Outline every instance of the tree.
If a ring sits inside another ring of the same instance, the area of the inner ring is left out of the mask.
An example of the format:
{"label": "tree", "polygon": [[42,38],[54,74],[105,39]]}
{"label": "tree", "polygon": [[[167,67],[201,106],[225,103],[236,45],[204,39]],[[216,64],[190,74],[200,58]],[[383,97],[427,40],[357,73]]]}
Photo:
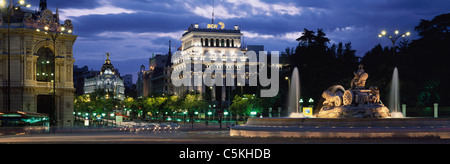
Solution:
{"label": "tree", "polygon": [[126,97],[124,101],[125,108],[131,108],[133,105],[135,101],[132,97]]}
{"label": "tree", "polygon": [[242,98],[241,96],[237,95],[236,95],[233,100],[231,105],[229,109],[231,112],[239,116],[239,115],[243,115],[245,110],[246,110],[247,106],[246,107],[248,100]]}
{"label": "tree", "polygon": [[380,90],[382,102],[387,102],[389,90],[390,90],[389,84],[391,83],[392,75],[394,68],[392,64],[393,60],[392,56],[393,54],[391,49],[387,47],[382,47],[380,43],[373,48],[365,54],[360,63],[364,65],[364,69],[369,75],[370,80],[367,81],[366,86],[378,86]]}
{"label": "tree", "polygon": [[149,112],[157,118],[160,112],[163,116],[161,121],[165,121],[164,120],[166,116],[166,112],[169,112],[166,107],[165,109],[165,103],[167,99],[168,98],[162,97],[155,97],[157,98],[152,97],[148,97],[144,99],[143,104],[145,107],[147,113]]}
{"label": "tree", "polygon": [[79,112],[91,112],[89,111],[90,99],[88,95],[81,95],[76,97],[75,96],[74,104],[75,110]]}
{"label": "tree", "polygon": [[[415,98],[410,98],[409,104],[417,102],[416,106],[431,106],[435,103],[440,103],[440,105],[450,105],[450,101],[441,101],[450,99],[450,85],[449,87],[450,80],[444,76],[450,74],[450,67],[448,67],[448,54],[450,54],[450,13],[439,15],[430,20],[421,20],[418,26],[415,27],[415,31],[419,33],[420,38],[411,42],[401,58],[403,68],[398,70],[406,71],[403,76],[401,75],[400,79],[405,79],[412,86],[418,88]],[[423,95],[430,95],[431,97],[425,99]],[[435,101],[436,102],[427,101],[427,99]]]}
{"label": "tree", "polygon": [[315,41],[316,36],[314,35],[315,33],[314,31],[306,30],[308,29],[304,28],[303,35],[295,40],[297,41],[303,46],[305,46],[312,45]]}
{"label": "tree", "polygon": [[208,106],[208,103],[204,100],[203,99],[201,94],[187,94],[182,103],[182,105],[187,111],[187,113],[191,121],[192,127],[193,130],[194,126],[194,120],[195,112],[201,110],[206,110]]}
{"label": "tree", "polygon": [[173,96],[169,96],[166,100],[164,108],[165,108],[172,112],[174,111],[177,112],[182,112],[180,111],[182,107],[181,104],[181,100],[178,96],[174,95]]}
{"label": "tree", "polygon": [[[322,92],[331,86],[339,84],[340,85],[349,85],[349,81],[353,78],[353,73],[359,64],[359,58],[355,56],[357,51],[353,50],[350,42],[344,45],[343,43],[335,44],[328,46],[330,39],[326,37],[326,35],[322,29],[318,29],[317,33],[311,30],[304,29],[302,36],[297,39],[299,43],[295,50],[294,54],[290,56],[290,62],[293,67],[297,67],[300,73],[301,87],[302,88],[301,95],[304,98],[312,98],[316,100],[321,99]],[[316,109],[320,109],[320,105],[316,105]]]}
{"label": "tree", "polygon": [[234,97],[233,102],[230,107],[230,111],[235,114],[239,116],[246,116],[253,112],[261,113],[262,111],[270,106],[272,106],[274,102],[272,101],[268,101],[264,98],[260,98],[255,95],[244,94],[242,97],[237,95]]}
{"label": "tree", "polygon": [[364,68],[370,75],[370,80],[366,85],[377,85],[381,91],[382,99],[386,99],[392,74],[394,68],[392,55],[395,55],[396,66],[399,72],[401,103],[411,107],[418,107],[431,106],[435,103],[446,106],[450,105],[450,101],[442,101],[450,99],[450,85],[444,85],[450,83],[450,80],[444,76],[450,74],[447,57],[450,52],[450,36],[449,32],[450,28],[450,13],[437,16],[431,20],[421,20],[418,26],[415,27],[415,31],[419,34],[420,38],[410,41],[406,39],[399,42],[398,48],[398,52],[394,54],[392,48],[384,47],[378,44],[373,49],[366,53],[362,60],[362,64],[364,64]]}

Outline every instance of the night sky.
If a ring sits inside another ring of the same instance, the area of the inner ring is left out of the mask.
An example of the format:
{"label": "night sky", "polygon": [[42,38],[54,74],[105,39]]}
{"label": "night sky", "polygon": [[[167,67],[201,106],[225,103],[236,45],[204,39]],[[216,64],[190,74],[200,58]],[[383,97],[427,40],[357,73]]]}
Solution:
{"label": "night sky", "polygon": [[[287,0],[215,0],[215,23],[224,22],[227,29],[231,29],[235,25],[240,25],[246,45],[264,45],[266,51],[284,51],[286,47],[295,47],[297,43],[295,39],[300,37],[304,28],[315,31],[321,27],[333,43],[344,42],[351,42],[358,56],[362,56],[369,50],[379,43],[385,46],[391,45],[387,38],[380,39],[377,35],[383,30],[393,33],[395,29],[404,32],[408,31],[412,32],[411,39],[417,39],[418,35],[414,31],[414,27],[418,25],[421,19],[431,20],[435,16],[450,12],[450,1],[444,0]],[[172,39],[173,49],[181,45],[180,39],[183,32],[193,23],[199,23],[201,28],[206,28],[207,24],[211,23],[211,15],[213,8],[213,0],[47,0],[48,8],[55,12],[58,6],[61,20],[72,19],[74,26],[74,33],[78,38],[74,46],[75,65],[82,66],[86,65],[95,70],[99,70],[105,59],[105,52],[111,53],[111,60],[113,65],[120,70],[121,75],[132,74],[135,83],[140,65],[144,65],[148,70],[148,58],[154,54],[165,54],[168,50],[168,42]],[[33,5],[33,10],[39,6],[39,0],[26,0]]]}

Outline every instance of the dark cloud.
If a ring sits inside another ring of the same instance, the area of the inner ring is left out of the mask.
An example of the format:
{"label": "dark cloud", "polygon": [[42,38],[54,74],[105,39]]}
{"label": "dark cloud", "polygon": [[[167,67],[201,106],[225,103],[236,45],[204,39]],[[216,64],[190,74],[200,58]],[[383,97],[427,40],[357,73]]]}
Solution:
{"label": "dark cloud", "polygon": [[[99,0],[47,0],[47,5],[49,9],[53,10],[57,8],[81,8],[86,9],[94,8],[99,5]],[[36,7],[39,6],[39,0],[26,0],[26,2],[31,4],[31,5]]]}

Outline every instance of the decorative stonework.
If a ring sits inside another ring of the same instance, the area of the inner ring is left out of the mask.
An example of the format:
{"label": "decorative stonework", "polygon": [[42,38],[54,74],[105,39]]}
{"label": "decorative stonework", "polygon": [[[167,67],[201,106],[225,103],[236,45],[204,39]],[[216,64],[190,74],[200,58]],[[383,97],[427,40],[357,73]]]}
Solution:
{"label": "decorative stonework", "polygon": [[32,73],[33,75],[32,70],[32,62],[31,61],[27,61],[26,64],[26,79],[28,80],[32,80]]}
{"label": "decorative stonework", "polygon": [[325,91],[322,96],[325,100],[321,109],[319,113],[316,114],[316,117],[329,118],[386,118],[391,116],[388,108],[381,103],[380,98],[380,92],[377,86],[373,86],[368,89],[365,88],[365,83],[369,76],[364,70],[361,64],[358,71],[354,73],[355,77],[351,82],[351,89],[346,90],[341,86],[334,86]]}
{"label": "decorative stonework", "polygon": [[[73,96],[74,92],[73,79],[73,66],[74,62],[72,48],[77,38],[73,33],[73,28],[72,21],[68,20],[64,21],[64,24],[60,23],[57,11],[55,15],[51,10],[45,8],[38,11],[34,11],[18,9],[17,12],[13,12],[12,19],[16,20],[11,23],[11,38],[11,79],[18,79],[11,82],[12,87],[11,92],[14,96],[11,102],[11,111],[23,111],[37,113],[45,110],[39,111],[38,107],[41,102],[38,102],[38,96],[49,96],[53,95],[53,83],[46,81],[37,81],[38,73],[42,72],[42,68],[39,72],[37,62],[41,56],[37,55],[40,48],[49,48],[55,56],[55,48],[57,53],[56,64],[56,69],[52,73],[56,78],[56,106],[54,117],[56,121],[56,125],[64,126],[73,123]],[[6,25],[0,12],[0,52],[7,52],[7,34]],[[8,74],[6,67],[7,63],[7,55],[0,55],[0,81],[5,81]],[[59,36],[56,40],[56,46],[54,46],[49,32],[44,32],[47,28],[50,32],[54,29],[65,30],[58,32]],[[6,109],[5,96],[0,95],[0,113]],[[6,89],[6,83],[0,83],[0,90]]]}

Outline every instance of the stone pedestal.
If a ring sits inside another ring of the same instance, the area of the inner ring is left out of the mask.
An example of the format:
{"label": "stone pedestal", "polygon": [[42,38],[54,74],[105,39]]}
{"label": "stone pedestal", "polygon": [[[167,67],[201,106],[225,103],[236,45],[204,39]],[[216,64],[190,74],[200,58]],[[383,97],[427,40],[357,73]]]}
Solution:
{"label": "stone pedestal", "polygon": [[354,106],[345,106],[330,108],[322,108],[320,112],[316,115],[316,117],[325,118],[388,118],[391,116],[389,112],[389,109],[383,105],[375,104],[377,105],[360,106],[362,107]]}

